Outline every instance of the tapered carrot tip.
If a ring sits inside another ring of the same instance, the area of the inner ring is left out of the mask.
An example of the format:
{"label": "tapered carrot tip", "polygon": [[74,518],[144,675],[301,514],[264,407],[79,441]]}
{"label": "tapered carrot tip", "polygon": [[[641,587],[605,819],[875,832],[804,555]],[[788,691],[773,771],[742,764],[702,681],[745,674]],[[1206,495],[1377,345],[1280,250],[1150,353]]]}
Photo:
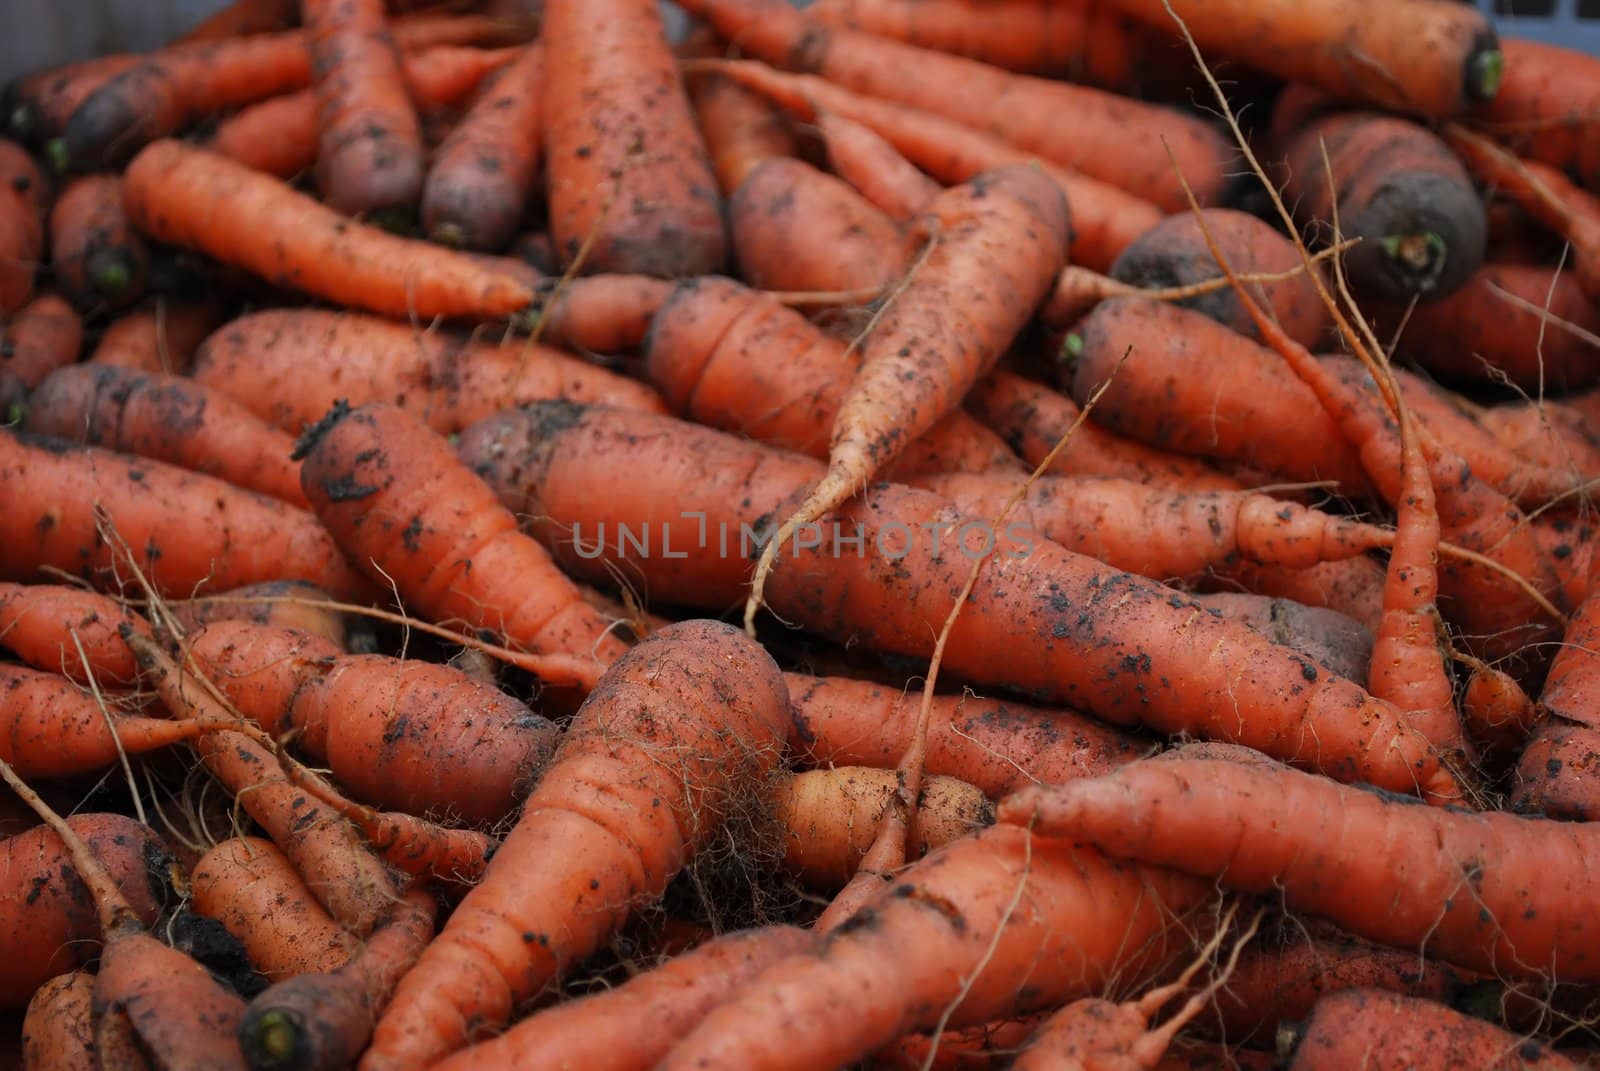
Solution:
{"label": "tapered carrot tip", "polygon": [[1525,749],[1517,769],[1517,784],[1510,801],[1513,810],[1527,814],[1541,814],[1553,818],[1587,822],[1600,820],[1600,729],[1579,725],[1551,725],[1540,731]]}

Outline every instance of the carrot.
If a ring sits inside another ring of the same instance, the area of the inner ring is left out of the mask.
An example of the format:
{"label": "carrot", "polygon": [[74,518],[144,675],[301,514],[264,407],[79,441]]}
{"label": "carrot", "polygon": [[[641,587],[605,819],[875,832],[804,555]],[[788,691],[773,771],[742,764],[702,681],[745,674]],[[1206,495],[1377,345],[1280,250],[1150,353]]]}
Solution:
{"label": "carrot", "polygon": [[468,1024],[502,1025],[517,1004],[588,953],[625,919],[631,905],[658,897],[673,875],[775,766],[784,736],[786,700],[782,678],[764,651],[731,627],[712,622],[690,622],[666,627],[629,653],[600,682],[572,723],[550,768],[528,799],[521,818],[492,860],[482,882],[466,896],[438,937],[398,988],[363,1062],[369,1069],[427,1067],[469,1042]]}
{"label": "carrot", "polygon": [[1597,719],[1593,697],[1600,656],[1595,653],[1600,640],[1600,599],[1590,594],[1573,617],[1551,664],[1538,704],[1548,717],[1525,749],[1517,769],[1517,783],[1511,803],[1518,811],[1586,821],[1600,814],[1600,796],[1592,786],[1590,768],[1600,752],[1600,723]]}
{"label": "carrot", "polygon": [[[1480,266],[1485,255],[1488,229],[1483,203],[1461,163],[1439,137],[1421,125],[1402,118],[1370,112],[1350,111],[1321,116],[1304,123],[1294,119],[1292,128],[1280,135],[1288,167],[1285,192],[1308,232],[1329,236],[1336,217],[1343,236],[1361,240],[1344,255],[1347,273],[1360,293],[1395,301],[1443,297],[1460,288]],[[1337,197],[1337,218],[1331,199]]]}
{"label": "carrot", "polygon": [[358,948],[358,943],[327,914],[303,883],[290,860],[269,841],[260,838],[240,836],[218,842],[195,866],[190,876],[194,910],[219,921],[243,944],[255,968],[270,980],[335,970],[347,963]]}
{"label": "carrot", "polygon": [[1250,593],[1218,591],[1190,596],[1196,605],[1225,619],[1244,624],[1276,643],[1294,650],[1363,687],[1367,685],[1376,620],[1370,625],[1347,614],[1315,604],[1305,604],[1290,599]]}
{"label": "carrot", "polygon": [[1040,1014],[1006,1019],[958,1030],[946,1030],[937,1034],[925,1033],[908,1034],[872,1054],[873,1066],[890,1071],[986,1071],[1007,1066],[1042,1020]]}
{"label": "carrot", "polygon": [[[286,180],[315,166],[319,137],[315,91],[308,89],[282,95],[245,108],[220,122],[204,141],[207,148],[263,172]],[[485,77],[504,66],[517,52],[510,49],[486,49],[443,45],[401,55],[402,71],[412,102],[423,112],[456,106],[471,95]]]}
{"label": "carrot", "polygon": [[[1178,951],[1172,926],[1204,901],[1210,889],[1197,881],[1151,868],[1115,866],[1091,850],[1037,841],[1021,830],[991,830],[959,840],[913,866],[851,921],[825,937],[816,947],[772,966],[715,1010],[657,1066],[663,1071],[744,1067],[780,1069],[846,1065],[909,1031],[949,1025],[956,1028],[1057,1005],[1102,989],[1114,977],[1123,984],[1139,984]],[[770,1013],[774,1006],[786,1009],[781,1022]]]}
{"label": "carrot", "polygon": [[143,57],[131,54],[109,54],[20,76],[7,84],[3,97],[4,125],[10,135],[34,145],[59,136],[71,116],[85,99],[112,77],[137,65]]}
{"label": "carrot", "polygon": [[189,656],[230,702],[274,738],[295,731],[297,745],[333,770],[333,775],[363,800],[417,814],[450,814],[467,823],[490,824],[513,812],[547,762],[558,738],[556,727],[517,700],[448,666],[375,655],[345,655],[330,643],[293,630],[235,621],[216,622],[189,638]]}
{"label": "carrot", "polygon": [[1472,738],[1489,750],[1503,754],[1514,753],[1525,745],[1545,715],[1513,677],[1487,664],[1476,664],[1459,655],[1458,659],[1473,667],[1459,698],[1462,721]]}
{"label": "carrot", "polygon": [[467,257],[394,236],[352,222],[276,180],[216,154],[172,141],[157,141],[141,152],[124,173],[125,204],[134,224],[158,240],[197,250],[261,276],[334,302],[390,316],[502,318],[525,308],[534,296],[521,284],[477,265]]}
{"label": "carrot", "polygon": [[1597,347],[1565,325],[1600,336],[1600,307],[1588,301],[1571,270],[1559,271],[1546,265],[1491,260],[1480,268],[1452,295],[1414,307],[1372,307],[1382,337],[1394,337],[1399,328],[1399,352],[1441,377],[1473,382],[1496,381],[1503,374],[1511,383],[1529,392],[1581,388],[1600,378]]}
{"label": "carrot", "polygon": [[[1147,289],[1162,289],[1200,283],[1221,274],[1192,213],[1168,217],[1123,251],[1109,272],[1117,280]],[[1203,209],[1205,220],[1237,273],[1281,273],[1300,268],[1299,257],[1291,242],[1255,216],[1229,209]],[[1259,300],[1275,314],[1286,332],[1306,346],[1317,346],[1328,329],[1329,319],[1312,281],[1304,274],[1262,285],[1255,289]],[[1179,302],[1247,336],[1260,337],[1231,290],[1224,290]]]}
{"label": "carrot", "polygon": [[[881,483],[784,549],[784,566],[774,573],[770,604],[785,620],[862,647],[926,658],[978,551],[992,550],[944,653],[944,667],[966,680],[1018,689],[1035,701],[1070,705],[1114,723],[1235,740],[1277,751],[1335,776],[1368,781],[1398,791],[1449,795],[1449,778],[1392,707],[1247,629],[1194,609],[1174,590],[1071,553],[1016,523],[1001,532],[926,491]],[[658,416],[536,402],[463,432],[457,450],[578,576],[603,579],[616,570],[665,603],[725,608],[746,591],[748,560],[822,469],[819,463]],[[655,459],[649,473],[612,473],[608,496],[594,496],[599,461],[621,441]],[[643,532],[648,548],[630,550]],[[1158,647],[1155,636],[1180,637]]]}
{"label": "carrot", "polygon": [[475,1044],[436,1065],[438,1071],[511,1071],[539,1066],[582,1067],[591,1071],[646,1071],[708,1014],[774,962],[802,952],[814,944],[814,936],[793,926],[772,926],[720,936],[608,990],[539,1011],[497,1038]]}
{"label": "carrot", "polygon": [[[965,694],[934,697],[928,736],[927,772],[965,780],[995,799],[1030,783],[1051,783],[1105,772],[1145,751],[1145,742],[1067,709],[1050,709]],[[799,762],[820,768],[866,766],[881,770],[891,770],[907,748],[917,716],[917,693],[839,677],[810,677],[788,673],[792,721],[789,744]]]}
{"label": "carrot", "polygon": [[172,302],[157,299],[121,316],[106,327],[90,354],[89,364],[135,370],[155,374],[179,374],[188,372],[198,346],[218,325],[221,318],[219,306],[213,302]]}
{"label": "carrot", "polygon": [[742,278],[759,289],[792,291],[883,290],[903,273],[910,249],[895,222],[840,179],[795,158],[775,158],[756,165],[729,199],[727,209],[732,251]]}
{"label": "carrot", "polygon": [[22,1025],[22,1066],[26,1069],[52,1068],[61,1071],[99,1071],[102,1065],[96,1055],[95,1031],[91,1016],[91,1005],[94,986],[94,976],[82,970],[58,976],[41,985],[29,1001]]}
{"label": "carrot", "polygon": [[1590,189],[1600,193],[1600,62],[1591,55],[1554,45],[1513,37],[1501,42],[1507,66],[1497,95],[1475,114],[1475,122],[1523,156],[1577,176]]}
{"label": "carrot", "polygon": [[588,685],[626,650],[539,546],[516,530],[516,520],[464,463],[454,460],[449,444],[401,409],[372,404],[353,411],[339,406],[301,439],[296,456],[305,459],[301,483],[327,529],[367,569],[397,586],[402,597],[431,619],[490,629],[527,651],[576,656],[577,684]]}
{"label": "carrot", "polygon": [[[74,870],[58,834],[42,826],[0,841],[0,872],[11,909],[0,928],[0,947],[4,952],[5,971],[0,972],[0,1008],[21,1009],[41,985],[90,961],[99,950],[100,934],[93,904],[80,876]],[[157,833],[130,818],[114,814],[85,813],[73,816],[68,823],[103,863],[141,921],[153,924],[167,900],[170,888],[169,857]]]}
{"label": "carrot", "polygon": [[816,126],[826,145],[830,164],[836,173],[892,219],[904,222],[924,210],[936,197],[941,187],[902,155],[898,149],[870,127],[849,118],[821,110],[816,117]]}
{"label": "carrot", "polygon": [[397,50],[388,29],[382,0],[302,0],[301,8],[318,106],[319,150],[316,169],[318,185],[328,204],[339,212],[356,215],[413,209],[421,192],[424,175],[424,151],[417,112],[406,91]]}
{"label": "carrot", "polygon": [[298,467],[288,460],[294,443],[290,436],[268,425],[227,396],[181,377],[108,366],[85,365],[58,369],[37,386],[31,397],[25,427],[36,433],[159,460],[216,477],[303,508],[310,507],[300,488]]}
{"label": "carrot", "polygon": [[[895,770],[848,766],[814,770],[783,779],[773,787],[770,804],[775,828],[782,832],[783,868],[811,888],[837,891],[845,886],[868,851],[884,810],[891,804],[898,785]],[[923,782],[907,844],[907,861],[914,861],[945,844],[992,824],[993,806],[980,789],[954,778],[931,774]]]}
{"label": "carrot", "polygon": [[1307,1022],[1281,1039],[1291,1053],[1290,1071],[1328,1071],[1359,1066],[1370,1071],[1425,1071],[1432,1068],[1482,1067],[1521,1071],[1574,1071],[1581,1065],[1536,1040],[1519,1036],[1435,1002],[1376,990],[1357,988],[1331,994],[1318,1001]]}
{"label": "carrot", "polygon": [[197,631],[211,624],[224,621],[241,621],[260,626],[299,630],[328,641],[341,651],[348,650],[349,631],[344,616],[336,610],[306,603],[330,601],[328,595],[313,585],[298,581],[271,581],[222,592],[215,596],[167,603],[167,612],[185,632]]}
{"label": "carrot", "polygon": [[437,904],[430,890],[416,885],[400,898],[359,951],[344,965],[330,972],[303,974],[281,981],[256,996],[248,1007],[238,1032],[249,1064],[256,1069],[296,1068],[300,1071],[337,1071],[354,1065],[371,1036],[372,1023],[385,1006],[399,977],[413,965],[434,932]]}
{"label": "carrot", "polygon": [[48,191],[42,174],[23,148],[13,142],[0,139],[0,316],[15,313],[28,304],[33,295],[35,274],[43,260],[45,232],[44,227]]}
{"label": "carrot", "polygon": [[[824,27],[779,0],[698,0],[685,6],[713,23],[721,34],[749,53],[775,65],[820,76],[852,90],[934,112],[997,137],[1057,164],[1113,184],[1173,212],[1186,206],[1172,161],[1205,200],[1221,195],[1226,154],[1221,136],[1203,122],[1170,110],[1085,87],[1010,73],[978,62],[847,29]],[[1054,116],[1072,114],[1071,134]]]}
{"label": "carrot", "polygon": [[758,94],[720,75],[708,74],[688,78],[687,87],[698,125],[704,137],[719,187],[724,196],[732,196],[753,168],[770,159],[796,156],[799,148],[796,138],[781,112]]}
{"label": "carrot", "polygon": [[76,361],[82,346],[84,330],[81,318],[68,302],[55,293],[45,293],[35,298],[11,317],[0,333],[0,370],[15,376],[23,385],[31,389],[53,370]]}
{"label": "carrot", "polygon": [[[1321,916],[1368,940],[1428,954],[1458,966],[1524,980],[1551,976],[1574,982],[1591,980],[1600,969],[1586,910],[1570,898],[1565,878],[1584,869],[1590,835],[1587,827],[1500,814],[1425,807],[1265,763],[1181,757],[1136,762],[1100,778],[1020,791],[999,805],[999,821],[1029,826],[1038,835],[1103,846],[1117,855],[1216,879],[1228,888],[1281,894],[1289,910]],[[1386,877],[1403,857],[1410,878],[1398,885]],[[1295,823],[1278,822],[1283,814],[1295,814]]]}
{"label": "carrot", "polygon": [[47,584],[29,585],[0,583],[0,644],[26,665],[85,684],[91,674],[98,683],[112,688],[134,684],[139,670],[119,631],[124,626],[147,634],[150,626],[116,600],[78,588]]}
{"label": "carrot", "polygon": [[49,567],[105,585],[116,585],[125,565],[98,527],[97,513],[103,511],[109,524],[161,590],[187,596],[210,584],[219,590],[264,580],[295,578],[310,581],[339,596],[362,597],[369,589],[311,515],[274,500],[235,488],[212,477],[185,472],[159,462],[129,458],[95,448],[74,446],[57,440],[0,432],[0,578],[25,579]]}
{"label": "carrot", "polygon": [[298,4],[293,0],[236,0],[193,26],[180,37],[178,41],[196,41],[215,40],[286,29],[294,24],[298,16]]}
{"label": "carrot", "polygon": [[[203,736],[196,747],[209,773],[225,787],[240,806],[291,861],[304,882],[335,921],[359,937],[368,934],[395,898],[394,886],[382,863],[359,842],[356,831],[338,816],[305,795],[283,776],[271,752],[257,742],[259,734],[219,732]],[[204,680],[175,664],[157,644],[136,634],[127,637],[148,683],[175,718],[212,720],[227,713],[225,707],[208,692]]]}
{"label": "carrot", "polygon": [[[671,409],[696,422],[745,435],[756,440],[826,459],[831,430],[863,358],[859,351],[812,325],[799,313],[728,280],[707,278],[682,282],[654,318],[645,352],[644,376],[661,391]],[[1019,471],[1021,467],[1003,443],[961,410],[951,412],[901,453],[893,471]]]}
{"label": "carrot", "polygon": [[819,109],[856,120],[883,136],[912,163],[944,183],[962,183],[989,169],[1024,162],[1040,165],[1065,193],[1072,213],[1071,261],[1096,270],[1105,271],[1124,248],[1163,217],[1159,207],[1112,184],[1046,161],[993,135],[922,109],[851,92],[815,76],[787,74],[750,62],[717,61],[700,63],[768,96],[796,118],[812,121]]}
{"label": "carrot", "polygon": [[145,291],[150,256],[142,240],[133,233],[124,206],[123,182],[114,175],[92,175],[78,179],[67,186],[56,201],[50,215],[50,239],[56,282],[80,309],[118,308],[137,300]]}
{"label": "carrot", "polygon": [[1499,405],[1480,410],[1474,414],[1476,423],[1499,443],[1530,464],[1546,470],[1568,471],[1588,481],[1600,473],[1600,444],[1590,437],[1587,423],[1577,414],[1569,409],[1536,403],[1523,405]]}
{"label": "carrot", "polygon": [[862,345],[861,368],[840,401],[834,419],[826,475],[784,521],[773,541],[763,549],[745,609],[746,628],[752,627],[777,550],[799,526],[813,523],[860,492],[910,443],[960,407],[963,396],[996,363],[1037,306],[1066,260],[1068,208],[1058,188],[1038,169],[1018,165],[982,175],[938,198],[918,225],[929,244]]}
{"label": "carrot", "polygon": [[1171,68],[1187,61],[1159,36],[1118,11],[1084,0],[983,0],[823,0],[808,10],[811,16],[825,25],[864,31],[928,49],[958,54],[1012,71],[1065,79],[1132,96],[1178,89],[1183,82]]}
{"label": "carrot", "polygon": [[1231,55],[1282,78],[1309,83],[1335,96],[1362,101],[1392,110],[1444,119],[1495,97],[1505,64],[1494,29],[1479,10],[1438,0],[1392,5],[1372,2],[1346,3],[1336,0],[1264,4],[1240,0],[1181,0],[1168,9],[1164,0],[1112,0],[1110,6],[1167,35],[1177,33],[1174,11],[1198,48],[1207,54]]}

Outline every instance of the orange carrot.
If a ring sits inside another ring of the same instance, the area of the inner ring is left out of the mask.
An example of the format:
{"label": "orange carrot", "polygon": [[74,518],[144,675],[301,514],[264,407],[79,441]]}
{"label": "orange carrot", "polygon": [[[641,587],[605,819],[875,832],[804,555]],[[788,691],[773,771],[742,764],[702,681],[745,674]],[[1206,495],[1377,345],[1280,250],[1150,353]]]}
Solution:
{"label": "orange carrot", "polygon": [[63,570],[106,588],[127,579],[126,564],[98,527],[100,513],[160,590],[188,597],[207,585],[219,590],[263,580],[296,578],[310,581],[339,596],[361,598],[370,590],[311,515],[207,476],[186,472],[163,464],[53,440],[0,432],[0,578],[27,579],[47,568]]}
{"label": "orange carrot", "polygon": [[97,1055],[91,1007],[94,984],[94,976],[82,970],[56,977],[40,986],[28,1003],[22,1026],[22,1057],[24,1069],[52,1068],[58,1071],[99,1071],[103,1065]]}
{"label": "orange carrot", "polygon": [[53,370],[77,360],[83,341],[83,323],[77,312],[61,297],[53,293],[44,293],[14,314],[0,331],[0,370],[15,376],[25,387],[32,388]]}
{"label": "orange carrot", "polygon": [[[198,352],[194,374],[199,383],[228,395],[274,425],[296,434],[319,419],[341,398],[358,405],[376,401],[401,406],[442,434],[451,434],[505,406],[547,397],[660,411],[665,408],[659,396],[648,387],[539,344],[514,339],[498,344],[441,331],[420,332],[406,325],[349,314],[312,310],[269,310],[240,317],[210,337]],[[308,382],[303,370],[310,354],[315,354],[323,373]]]}
{"label": "orange carrot", "polygon": [[[821,458],[827,457],[832,426],[863,358],[858,350],[815,327],[797,312],[728,280],[710,278],[683,282],[654,318],[645,355],[644,375],[661,390],[671,409],[694,421]],[[965,413],[957,409],[904,449],[892,470],[899,472],[978,471],[1019,471],[1021,467],[1003,443]]]}
{"label": "orange carrot", "polygon": [[26,306],[33,295],[35,275],[43,259],[45,234],[44,219],[49,192],[42,174],[23,148],[12,141],[0,140],[0,315],[8,316]]}
{"label": "orange carrot", "polygon": [[1590,437],[1587,422],[1571,409],[1536,402],[1523,405],[1497,405],[1475,412],[1475,423],[1491,435],[1498,443],[1529,463],[1547,471],[1568,472],[1589,481],[1600,475],[1600,444]]}
{"label": "orange carrot", "polygon": [[56,282],[80,309],[120,307],[137,300],[145,291],[149,256],[142,240],[133,233],[125,211],[122,180],[110,174],[83,177],[68,185],[56,201],[50,216],[50,239]]}
{"label": "orange carrot", "polygon": [[1600,726],[1594,701],[1597,676],[1600,671],[1600,599],[1591,594],[1572,618],[1553,661],[1538,701],[1547,718],[1525,750],[1519,763],[1513,805],[1520,811],[1591,822],[1600,812],[1600,794],[1593,788],[1590,769],[1600,749]]}
{"label": "orange carrot", "polygon": [[373,1022],[386,1005],[400,976],[409,970],[433,935],[438,906],[430,889],[414,886],[401,897],[350,962],[332,972],[303,974],[278,983],[253,998],[240,1025],[240,1039],[252,1069],[296,1067],[300,1071],[338,1071],[353,1066],[370,1039]]}
{"label": "orange carrot", "polygon": [[1182,18],[1198,49],[1205,54],[1232,55],[1277,76],[1314,85],[1329,93],[1395,110],[1443,119],[1496,96],[1505,62],[1493,27],[1478,9],[1441,0],[1399,4],[1329,0],[1261,3],[1254,0],[1174,0],[1170,12],[1164,0],[1111,0],[1110,6],[1169,36],[1178,32],[1172,11]]}
{"label": "orange carrot", "polygon": [[[1142,723],[1161,732],[1240,740],[1341,777],[1448,797],[1452,780],[1392,707],[1240,625],[1194,610],[1175,590],[1071,553],[1017,523],[999,530],[925,491],[881,483],[784,549],[784,564],[772,576],[771,605],[785,620],[859,646],[926,658],[979,552],[992,550],[945,650],[943,666],[963,679],[1015,688],[1041,702],[1067,704],[1118,724]],[[565,566],[587,579],[623,575],[664,603],[725,608],[746,591],[749,558],[771,536],[774,523],[818,476],[820,463],[663,417],[538,402],[479,424],[462,434],[457,450],[554,551]],[[610,468],[608,496],[593,495],[605,457],[619,440],[651,453],[652,467],[635,475]],[[1170,645],[1152,646],[1157,635],[1182,638]],[[631,548],[645,532],[648,549]]]}
{"label": "orange carrot", "polygon": [[496,75],[448,137],[434,153],[422,194],[422,223],[431,237],[448,245],[485,250],[503,248],[520,223],[538,175],[541,102],[544,61],[543,47],[538,42],[525,48],[521,56]]}
{"label": "orange carrot", "polygon": [[1039,169],[1015,165],[984,174],[940,196],[917,226],[929,243],[861,347],[861,367],[842,398],[834,418],[827,473],[783,523],[773,541],[763,549],[746,607],[746,627],[751,629],[778,549],[799,526],[813,523],[863,490],[905,447],[960,407],[962,398],[1001,357],[1045,294],[1066,260],[1068,208],[1058,188]]}
{"label": "orange carrot", "polygon": [[940,185],[906,159],[894,145],[868,126],[849,118],[821,110],[815,122],[826,145],[832,170],[893,219],[904,222],[924,210],[938,194]]}
{"label": "orange carrot", "polygon": [[240,835],[217,843],[195,866],[190,876],[194,911],[220,921],[243,945],[257,971],[272,981],[306,973],[334,971],[349,961],[359,944],[327,914],[303,883],[290,860],[268,840]]}
{"label": "orange carrot", "polygon": [[424,152],[416,109],[406,92],[398,52],[388,29],[382,0],[302,0],[301,8],[318,106],[319,150],[317,161],[317,183],[329,205],[340,212],[355,215],[414,209],[424,177]]}
{"label": "orange carrot", "polygon": [[74,112],[85,99],[111,78],[141,62],[142,56],[130,54],[109,54],[58,67],[54,67],[17,78],[6,86],[3,102],[5,127],[12,136],[32,143],[41,143],[59,135]]}
{"label": "orange carrot", "polygon": [[102,365],[80,365],[56,370],[31,395],[25,426],[31,432],[159,460],[218,478],[306,509],[310,506],[300,488],[298,466],[289,461],[293,438],[265,423],[230,398],[185,378]]}
{"label": "orange carrot", "polygon": [[475,317],[495,320],[528,307],[533,296],[523,285],[479,266],[467,257],[397,237],[352,222],[274,179],[211,152],[159,140],[140,153],[124,174],[126,209],[134,224],[161,241],[203,251],[217,259],[331,301],[395,317]]}
{"label": "orange carrot", "polygon": [[1513,37],[1502,41],[1506,67],[1497,95],[1475,113],[1475,121],[1522,156],[1576,175],[1591,191],[1600,192],[1600,64],[1594,56],[1555,45]]}
{"label": "orange carrot", "polygon": [[580,662],[578,684],[589,685],[626,649],[537,544],[518,531],[515,518],[464,464],[454,459],[449,444],[402,409],[371,404],[353,411],[339,406],[302,438],[296,457],[305,457],[301,480],[323,523],[367,570],[397,586],[402,597],[431,619],[490,629],[526,651],[572,655]]}
{"label": "orange carrot", "polygon": [[236,0],[199,22],[180,37],[178,41],[205,41],[282,30],[293,26],[298,16],[298,4],[293,0]]}
{"label": "orange carrot", "polygon": [[298,630],[327,640],[341,651],[348,650],[349,631],[343,614],[330,608],[311,604],[329,602],[329,596],[313,585],[298,581],[269,581],[194,599],[168,602],[167,612],[186,633],[220,621],[244,621],[255,625]]}
{"label": "orange carrot", "polygon": [[1064,191],[1072,211],[1071,261],[1099,271],[1107,270],[1120,252],[1163,217],[1158,206],[1109,183],[1046,161],[993,135],[918,108],[850,92],[818,77],[783,73],[752,62],[706,61],[701,64],[763,93],[797,118],[812,120],[819,109],[856,120],[880,134],[913,163],[944,183],[962,183],[989,169],[1023,162],[1038,164]]}
{"label": "orange carrot", "polygon": [[769,159],[796,156],[798,149],[797,140],[782,114],[758,94],[715,73],[688,78],[687,86],[698,124],[706,143],[719,186],[724,196],[732,196],[753,168]]}
{"label": "orange carrot", "polygon": [[199,345],[221,320],[219,305],[208,301],[194,303],[172,302],[157,299],[120,317],[105,328],[88,359],[91,364],[137,370],[157,374],[181,374],[187,372]]}
{"label": "orange carrot", "polygon": [[481,883],[471,891],[398,989],[363,1062],[371,1070],[426,1067],[469,1042],[467,1023],[505,1024],[516,1003],[531,996],[561,971],[587,955],[626,918],[630,905],[655,898],[741,799],[746,799],[776,764],[784,736],[786,701],[782,677],[762,648],[733,629],[715,622],[692,622],[663,629],[624,657],[591,694],[569,728],[551,767],[527,801],[522,817],[493,858]]}
{"label": "orange carrot", "polygon": [[643,0],[548,0],[542,30],[549,62],[544,84],[543,111],[551,233],[566,263],[572,265],[585,245],[585,270],[636,273],[666,277],[704,274],[722,265],[725,243],[716,182],[656,6]]}
{"label": "orange carrot", "polygon": [[120,632],[125,627],[148,634],[149,625],[116,600],[83,589],[50,584],[24,585],[5,583],[0,584],[0,644],[25,664],[86,685],[91,674],[101,686],[116,687],[134,684],[139,670]]}

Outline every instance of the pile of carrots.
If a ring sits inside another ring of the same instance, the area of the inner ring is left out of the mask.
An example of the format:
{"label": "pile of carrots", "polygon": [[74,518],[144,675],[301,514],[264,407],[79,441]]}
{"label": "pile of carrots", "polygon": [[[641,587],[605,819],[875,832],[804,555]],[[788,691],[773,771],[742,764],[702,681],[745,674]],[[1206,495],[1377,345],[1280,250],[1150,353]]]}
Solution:
{"label": "pile of carrots", "polygon": [[1472,5],[1440,0],[678,0],[681,33],[654,0],[237,0],[165,48],[16,75],[0,107],[0,974],[0,1063],[42,1071],[607,1069],[1552,1069],[1600,1066],[1600,558],[1600,58],[1499,36]]}

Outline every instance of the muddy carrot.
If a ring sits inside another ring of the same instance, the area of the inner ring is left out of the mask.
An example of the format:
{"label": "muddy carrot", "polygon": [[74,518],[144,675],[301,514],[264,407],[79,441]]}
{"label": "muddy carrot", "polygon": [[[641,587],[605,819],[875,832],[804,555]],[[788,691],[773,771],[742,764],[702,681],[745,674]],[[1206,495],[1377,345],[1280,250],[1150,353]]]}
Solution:
{"label": "muddy carrot", "polygon": [[1592,55],[1550,44],[1514,37],[1502,41],[1506,67],[1497,95],[1474,114],[1475,122],[1524,157],[1576,174],[1589,189],[1600,193],[1600,62]]}
{"label": "muddy carrot", "polygon": [[798,143],[783,114],[758,94],[719,75],[707,74],[688,78],[688,89],[698,123],[705,140],[723,196],[731,196],[754,167],[769,159],[796,156]]}
{"label": "muddy carrot", "polygon": [[122,180],[109,174],[82,177],[67,186],[56,201],[50,216],[50,238],[56,283],[80,309],[118,308],[137,300],[144,293],[150,256],[142,240],[132,231],[124,205]]}
{"label": "muddy carrot", "polygon": [[49,193],[42,174],[23,148],[13,142],[0,140],[0,315],[8,316],[24,307],[33,295],[35,277],[43,260],[45,233],[45,212]]}
{"label": "muddy carrot", "polygon": [[84,332],[81,318],[71,305],[56,294],[46,293],[37,297],[12,316],[0,331],[0,371],[8,372],[29,388],[35,386],[53,370],[76,361],[82,347]]}
{"label": "muddy carrot", "polygon": [[138,668],[120,632],[124,627],[148,634],[149,625],[121,603],[109,597],[78,588],[60,585],[0,583],[0,644],[27,665],[86,684],[90,675],[103,686],[125,686],[136,683]]}

